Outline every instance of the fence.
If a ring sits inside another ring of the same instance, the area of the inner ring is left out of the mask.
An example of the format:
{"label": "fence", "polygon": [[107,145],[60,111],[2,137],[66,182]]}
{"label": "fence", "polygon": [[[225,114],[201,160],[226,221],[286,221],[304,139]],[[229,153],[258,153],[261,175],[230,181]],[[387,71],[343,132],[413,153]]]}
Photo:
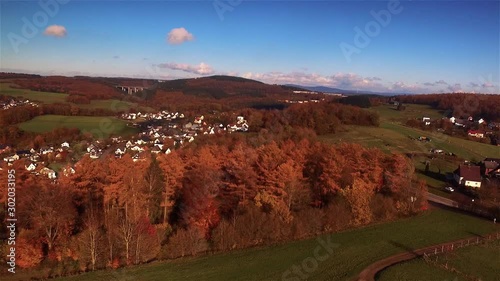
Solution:
{"label": "fence", "polygon": [[434,255],[436,255],[454,251],[454,250],[468,246],[477,245],[496,240],[500,239],[500,232],[490,234],[483,237],[479,237],[469,238],[450,243],[437,246],[430,247],[423,250],[422,256],[426,259]]}

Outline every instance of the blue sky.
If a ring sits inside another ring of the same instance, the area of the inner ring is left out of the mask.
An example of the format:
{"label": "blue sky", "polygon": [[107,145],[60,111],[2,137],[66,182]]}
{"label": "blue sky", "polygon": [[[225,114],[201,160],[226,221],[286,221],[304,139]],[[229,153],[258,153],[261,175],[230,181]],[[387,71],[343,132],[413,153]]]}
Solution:
{"label": "blue sky", "polygon": [[[500,61],[500,6],[499,1],[368,1],[244,1],[230,0],[188,1],[90,1],[42,0],[50,4],[47,10],[37,1],[1,1],[1,53],[0,70],[5,71],[27,72],[44,74],[141,77],[163,79],[194,77],[218,74],[236,75],[272,83],[287,84],[322,85],[348,89],[418,93],[461,91],[499,93]],[[378,20],[374,14],[382,15]]]}

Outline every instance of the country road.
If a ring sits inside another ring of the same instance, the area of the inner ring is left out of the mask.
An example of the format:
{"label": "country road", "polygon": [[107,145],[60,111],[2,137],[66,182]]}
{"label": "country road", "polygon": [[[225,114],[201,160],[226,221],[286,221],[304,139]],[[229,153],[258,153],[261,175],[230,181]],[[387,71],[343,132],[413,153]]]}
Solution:
{"label": "country road", "polygon": [[458,208],[459,206],[457,202],[453,200],[440,196],[430,193],[428,193],[428,201],[435,203],[441,204],[449,207]]}

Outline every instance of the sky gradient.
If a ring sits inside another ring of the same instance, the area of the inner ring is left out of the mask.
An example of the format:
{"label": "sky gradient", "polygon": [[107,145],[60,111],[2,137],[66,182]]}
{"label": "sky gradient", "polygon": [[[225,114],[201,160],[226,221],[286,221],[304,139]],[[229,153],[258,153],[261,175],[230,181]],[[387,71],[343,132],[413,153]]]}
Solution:
{"label": "sky gradient", "polygon": [[186,1],[92,1],[42,0],[51,4],[46,7],[38,1],[4,1],[0,2],[1,16],[0,70],[55,75],[122,76],[167,79],[205,76],[217,74],[236,75],[269,83],[331,86],[344,89],[418,93],[443,92],[468,92],[499,93],[500,61],[500,1],[402,1],[398,3],[387,1],[240,1],[234,0]]}

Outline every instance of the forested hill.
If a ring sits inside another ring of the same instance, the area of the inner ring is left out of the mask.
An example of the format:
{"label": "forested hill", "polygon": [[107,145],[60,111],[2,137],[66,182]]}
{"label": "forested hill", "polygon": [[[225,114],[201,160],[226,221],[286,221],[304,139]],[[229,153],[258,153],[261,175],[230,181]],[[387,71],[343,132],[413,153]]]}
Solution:
{"label": "forested hill", "polygon": [[184,94],[219,99],[235,96],[264,97],[271,95],[289,95],[293,90],[289,87],[277,85],[270,85],[259,81],[247,79],[239,77],[227,76],[209,76],[211,77],[206,77],[190,79],[184,79],[172,80],[159,83],[158,88],[167,91],[182,91]]}

